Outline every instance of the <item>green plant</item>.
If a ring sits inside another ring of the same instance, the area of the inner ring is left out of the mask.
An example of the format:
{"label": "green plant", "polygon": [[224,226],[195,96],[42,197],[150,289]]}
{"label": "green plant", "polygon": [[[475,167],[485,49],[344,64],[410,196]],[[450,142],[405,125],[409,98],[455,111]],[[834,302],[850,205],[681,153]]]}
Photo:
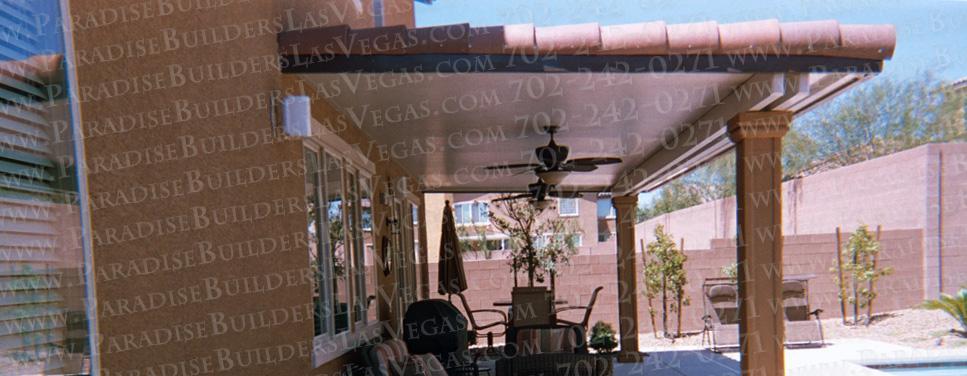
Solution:
{"label": "green plant", "polygon": [[533,205],[526,200],[506,199],[511,195],[502,195],[500,200],[494,200],[493,204],[497,210],[489,213],[491,224],[502,233],[507,234],[510,239],[512,248],[509,256],[508,263],[514,274],[516,287],[517,273],[522,270],[527,273],[528,286],[534,286],[535,280],[542,279],[540,274],[541,261],[535,241],[534,235],[544,233],[545,224],[539,219],[544,210]]}
{"label": "green plant", "polygon": [[[834,281],[840,289],[840,298],[854,306],[854,324],[859,321],[859,308],[866,308],[867,312],[865,324],[870,325],[872,317],[873,304],[877,296],[875,289],[875,282],[882,277],[893,273],[893,269],[889,267],[883,268],[877,268],[877,260],[880,249],[880,245],[874,233],[865,225],[861,225],[850,237],[846,245],[842,250],[842,267],[843,277],[841,281],[838,275],[834,275]],[[831,268],[831,272],[837,273],[836,268]]]}
{"label": "green plant", "polygon": [[928,300],[923,303],[922,307],[926,309],[943,311],[957,320],[961,327],[960,331],[953,330],[963,337],[967,337],[967,288],[961,288],[957,294],[952,296],[947,294],[941,294],[940,298],[936,300]]}
{"label": "green plant", "polygon": [[721,272],[734,283],[737,282],[738,266],[736,262],[732,263],[721,268]]}
{"label": "green plant", "polygon": [[613,351],[618,345],[614,329],[611,325],[602,321],[598,321],[592,326],[590,338],[588,345],[599,353],[605,353]]}
{"label": "green plant", "polygon": [[690,301],[685,294],[685,286],[687,282],[687,277],[684,266],[687,258],[683,250],[677,247],[670,234],[666,233],[662,224],[655,227],[655,240],[647,245],[647,253],[654,258],[645,268],[646,291],[656,291],[661,293],[662,309],[662,318],[663,332],[668,336],[668,312],[676,312],[678,317],[678,328],[676,336],[681,336],[681,317],[684,306],[690,305]]}

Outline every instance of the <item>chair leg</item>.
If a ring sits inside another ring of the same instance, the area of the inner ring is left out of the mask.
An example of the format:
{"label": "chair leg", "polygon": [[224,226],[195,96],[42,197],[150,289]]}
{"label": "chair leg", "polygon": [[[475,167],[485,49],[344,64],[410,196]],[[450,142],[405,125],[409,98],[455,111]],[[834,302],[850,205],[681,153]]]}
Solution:
{"label": "chair leg", "polygon": [[493,332],[488,332],[487,335],[487,346],[488,350],[491,350],[493,347]]}

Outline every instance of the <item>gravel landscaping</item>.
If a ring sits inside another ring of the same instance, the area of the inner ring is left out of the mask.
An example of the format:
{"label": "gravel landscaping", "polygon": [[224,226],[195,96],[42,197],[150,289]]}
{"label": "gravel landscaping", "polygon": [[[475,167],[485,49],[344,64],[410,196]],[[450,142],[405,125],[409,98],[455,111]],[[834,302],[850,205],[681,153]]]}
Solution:
{"label": "gravel landscaping", "polygon": [[[943,312],[918,309],[907,309],[874,315],[874,323],[867,327],[861,324],[857,326],[844,326],[840,318],[823,319],[823,329],[826,340],[845,339],[869,339],[917,348],[967,348],[967,339],[951,332],[952,329],[960,327],[955,320]],[[656,339],[652,333],[642,333],[639,337],[641,349],[671,347],[702,347],[702,332],[690,332],[686,337],[673,340],[669,339]],[[827,317],[831,312],[826,312]]]}

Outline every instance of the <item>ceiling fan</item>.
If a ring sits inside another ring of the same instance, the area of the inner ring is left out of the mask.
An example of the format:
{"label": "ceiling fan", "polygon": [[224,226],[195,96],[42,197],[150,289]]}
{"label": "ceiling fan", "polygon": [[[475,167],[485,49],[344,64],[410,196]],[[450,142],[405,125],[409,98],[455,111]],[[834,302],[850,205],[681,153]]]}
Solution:
{"label": "ceiling fan", "polygon": [[551,205],[552,201],[547,199],[547,197],[564,198],[578,198],[582,195],[578,192],[566,192],[558,189],[538,178],[538,181],[528,185],[528,192],[491,200],[491,202],[508,201],[528,198],[535,207],[541,209],[545,209]]}
{"label": "ceiling fan", "polygon": [[570,149],[565,145],[558,145],[554,139],[554,134],[559,130],[558,126],[552,125],[544,128],[550,136],[550,142],[546,145],[535,148],[535,154],[539,163],[508,164],[488,166],[485,169],[496,170],[522,170],[517,173],[522,173],[528,170],[534,171],[541,181],[551,186],[559,185],[571,172],[588,172],[596,170],[601,165],[615,164],[623,162],[619,157],[596,157],[567,159]]}

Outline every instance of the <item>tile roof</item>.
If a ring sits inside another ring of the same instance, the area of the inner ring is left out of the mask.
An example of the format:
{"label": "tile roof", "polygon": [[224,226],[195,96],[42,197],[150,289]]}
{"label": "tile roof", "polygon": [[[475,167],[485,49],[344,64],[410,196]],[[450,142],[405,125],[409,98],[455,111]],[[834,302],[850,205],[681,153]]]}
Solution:
{"label": "tile roof", "polygon": [[393,26],[363,29],[353,29],[345,25],[288,31],[279,34],[279,52],[284,55],[350,54],[355,55],[464,54],[513,54],[532,53],[570,55],[655,55],[700,54],[722,55],[733,54],[790,56],[824,56],[879,60],[889,59],[894,52],[896,33],[893,25],[885,24],[868,25],[842,24],[834,20],[798,22],[781,22],[772,19],[726,24],[713,21],[669,25],[662,21],[602,26],[592,23],[539,27],[528,24],[476,27],[465,24],[446,25],[409,29],[404,26]]}

